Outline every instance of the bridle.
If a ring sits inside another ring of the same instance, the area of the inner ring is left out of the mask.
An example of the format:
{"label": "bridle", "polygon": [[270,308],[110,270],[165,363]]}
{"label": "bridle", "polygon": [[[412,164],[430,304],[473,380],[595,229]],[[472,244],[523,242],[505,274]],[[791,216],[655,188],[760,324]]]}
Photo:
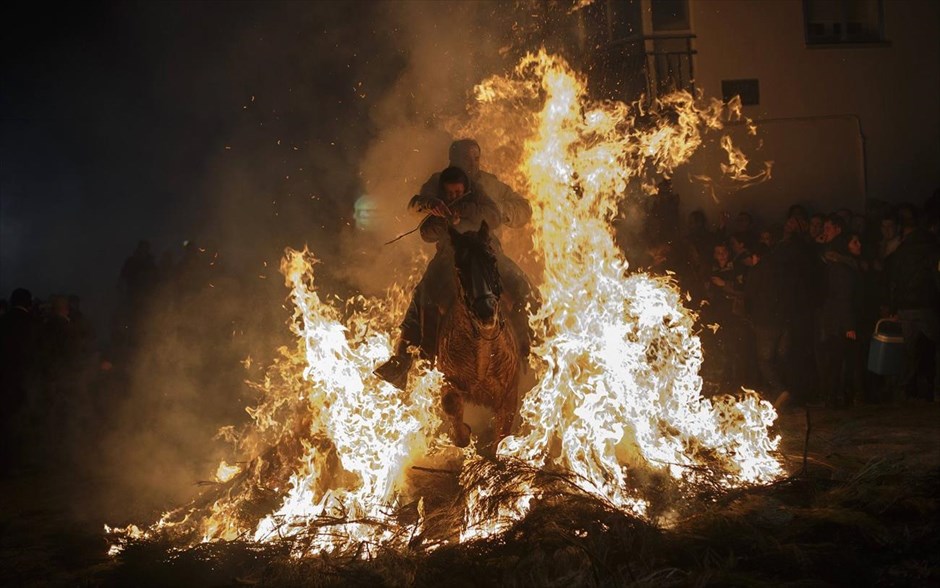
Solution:
{"label": "bridle", "polygon": [[495,313],[494,317],[497,322],[497,327],[496,331],[493,335],[489,336],[484,335],[481,331],[480,320],[473,311],[474,304],[478,300],[471,300],[460,278],[461,270],[455,265],[457,283],[459,294],[469,314],[472,329],[475,337],[487,341],[494,341],[501,335],[505,325],[505,321],[501,316],[501,307],[500,302],[502,290],[499,278],[499,273],[496,265],[494,261],[491,271],[485,271],[483,277],[492,294],[496,298]]}
{"label": "bridle", "polygon": [[471,325],[475,336],[480,339],[486,341],[494,341],[501,335],[505,325],[505,320],[501,318],[499,305],[497,303],[496,316],[498,328],[495,333],[490,337],[483,335],[478,326],[478,319],[471,313]]}

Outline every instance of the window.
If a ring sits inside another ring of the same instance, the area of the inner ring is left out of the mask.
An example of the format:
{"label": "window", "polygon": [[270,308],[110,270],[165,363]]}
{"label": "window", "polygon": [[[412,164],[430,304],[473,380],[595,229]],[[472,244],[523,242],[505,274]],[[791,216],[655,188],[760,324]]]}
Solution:
{"label": "window", "polygon": [[730,100],[736,96],[740,96],[742,105],[759,105],[759,83],[757,79],[740,79],[738,80],[722,80],[721,84],[723,99],[726,102]]}
{"label": "window", "polygon": [[643,34],[642,13],[642,9],[640,0],[621,0],[608,3],[608,13],[612,31],[612,38],[615,40],[634,37]]}
{"label": "window", "polygon": [[654,32],[669,31],[685,31],[690,30],[688,0],[650,0],[652,23],[652,28]]}
{"label": "window", "polygon": [[808,45],[835,44],[853,44],[876,43],[884,41],[883,11],[883,0],[803,0],[806,41]]}

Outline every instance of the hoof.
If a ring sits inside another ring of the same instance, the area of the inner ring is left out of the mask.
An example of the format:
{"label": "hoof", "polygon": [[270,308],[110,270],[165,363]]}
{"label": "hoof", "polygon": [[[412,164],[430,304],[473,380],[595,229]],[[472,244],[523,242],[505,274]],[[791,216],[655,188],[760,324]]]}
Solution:
{"label": "hoof", "polygon": [[464,448],[468,446],[470,442],[471,429],[470,426],[465,423],[463,423],[460,431],[455,433],[455,445],[460,448]]}

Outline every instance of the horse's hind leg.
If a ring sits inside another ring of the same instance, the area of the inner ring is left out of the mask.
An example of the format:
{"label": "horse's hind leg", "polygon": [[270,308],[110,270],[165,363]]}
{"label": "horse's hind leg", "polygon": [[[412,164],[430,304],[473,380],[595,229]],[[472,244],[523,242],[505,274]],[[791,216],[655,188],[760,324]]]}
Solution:
{"label": "horse's hind leg", "polygon": [[444,389],[444,394],[442,398],[442,404],[444,412],[450,417],[454,427],[454,441],[455,445],[462,448],[470,444],[470,428],[467,424],[463,422],[463,414],[464,410],[462,394],[451,385],[445,384]]}

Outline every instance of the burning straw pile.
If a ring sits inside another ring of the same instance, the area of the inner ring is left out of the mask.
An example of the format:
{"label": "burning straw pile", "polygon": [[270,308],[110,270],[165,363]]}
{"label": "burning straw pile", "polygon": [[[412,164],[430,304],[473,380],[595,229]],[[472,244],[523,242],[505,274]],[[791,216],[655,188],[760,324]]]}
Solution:
{"label": "burning straw pile", "polygon": [[[250,413],[254,422],[247,431],[225,431],[246,463],[220,465],[216,483],[195,503],[169,513],[151,527],[114,530],[114,553],[139,553],[142,545],[172,546],[176,560],[240,549],[245,557],[286,557],[295,563],[280,569],[314,569],[324,573],[313,584],[382,577],[382,583],[412,583],[420,566],[434,560],[437,569],[515,556],[529,571],[513,572],[538,583],[564,582],[564,569],[642,583],[657,568],[642,557],[665,539],[661,530],[727,490],[769,483],[783,474],[769,430],[777,414],[755,394],[709,399],[701,397],[701,349],[692,314],[682,306],[680,293],[668,279],[628,273],[628,264],[614,242],[610,224],[627,192],[653,193],[656,178],[667,177],[703,143],[703,136],[740,117],[739,103],[700,102],[687,93],[669,95],[652,108],[589,101],[583,81],[561,59],[542,53],[526,56],[511,74],[486,80],[477,88],[475,105],[461,130],[501,146],[503,174],[532,199],[534,246],[544,271],[540,288],[544,303],[530,321],[540,343],[533,351],[537,384],[524,396],[518,433],[500,442],[494,459],[455,449],[442,431],[438,393],[443,375],[424,364],[413,370],[406,394],[378,379],[371,371],[391,353],[393,328],[410,290],[395,290],[385,299],[355,298],[343,304],[323,300],[315,289],[312,254],[288,250],[282,267],[296,308],[292,328],[298,336],[296,348],[286,349],[258,387],[263,399]],[[744,173],[746,162],[725,136],[721,142],[733,164],[722,168],[729,177]]]}

